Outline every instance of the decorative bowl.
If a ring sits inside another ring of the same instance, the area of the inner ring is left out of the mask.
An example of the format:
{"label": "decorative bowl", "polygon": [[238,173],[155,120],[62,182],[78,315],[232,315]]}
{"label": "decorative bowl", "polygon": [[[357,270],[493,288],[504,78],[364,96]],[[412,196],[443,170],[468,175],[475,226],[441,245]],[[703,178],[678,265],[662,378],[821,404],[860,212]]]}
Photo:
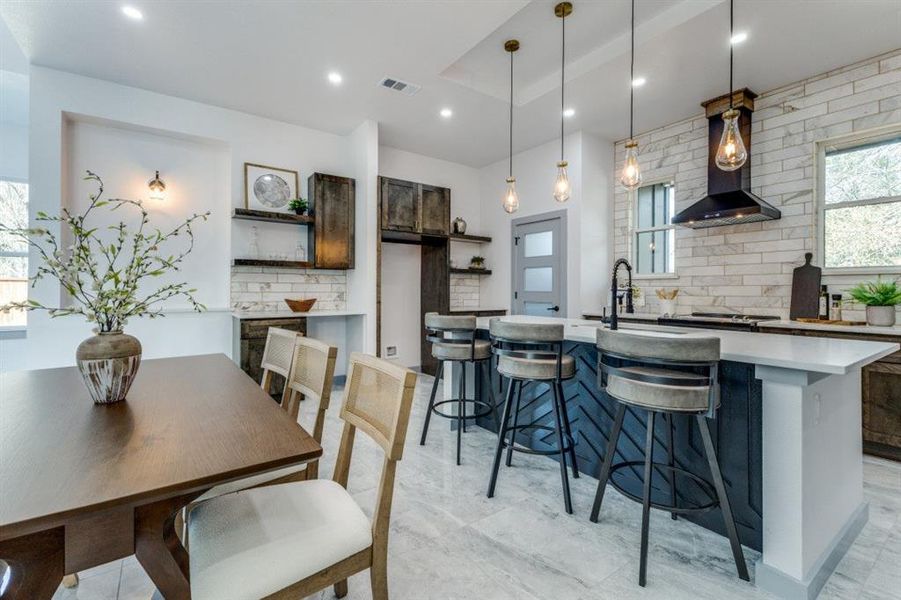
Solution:
{"label": "decorative bowl", "polygon": [[285,302],[293,312],[309,312],[317,300],[314,298],[312,299],[297,300],[291,299],[284,299]]}

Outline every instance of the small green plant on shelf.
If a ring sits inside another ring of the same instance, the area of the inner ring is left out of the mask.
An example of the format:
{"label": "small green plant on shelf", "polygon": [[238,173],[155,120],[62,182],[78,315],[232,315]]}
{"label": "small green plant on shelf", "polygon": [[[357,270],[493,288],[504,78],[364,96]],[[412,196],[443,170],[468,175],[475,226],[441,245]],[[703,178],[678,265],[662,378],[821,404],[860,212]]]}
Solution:
{"label": "small green plant on shelf", "polygon": [[288,205],[290,209],[294,211],[298,215],[303,215],[308,214],[309,204],[307,200],[302,198],[298,198],[290,201]]}
{"label": "small green plant on shelf", "polygon": [[901,304],[901,288],[896,281],[883,281],[877,278],[877,281],[861,283],[847,291],[856,302],[869,306],[893,306]]}
{"label": "small green plant on shelf", "polygon": [[473,256],[470,260],[470,269],[485,269],[485,258],[481,256]]}

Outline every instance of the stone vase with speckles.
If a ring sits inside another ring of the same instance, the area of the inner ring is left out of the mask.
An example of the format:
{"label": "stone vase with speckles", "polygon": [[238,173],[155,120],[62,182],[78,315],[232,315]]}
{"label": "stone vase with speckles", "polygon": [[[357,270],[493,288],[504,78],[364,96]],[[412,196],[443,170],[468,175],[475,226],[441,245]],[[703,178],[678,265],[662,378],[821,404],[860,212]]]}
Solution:
{"label": "stone vase with speckles", "polygon": [[77,364],[89,393],[95,404],[109,404],[124,400],[137,374],[140,364],[142,348],[138,339],[119,331],[98,333],[83,341],[78,347],[76,353]]}

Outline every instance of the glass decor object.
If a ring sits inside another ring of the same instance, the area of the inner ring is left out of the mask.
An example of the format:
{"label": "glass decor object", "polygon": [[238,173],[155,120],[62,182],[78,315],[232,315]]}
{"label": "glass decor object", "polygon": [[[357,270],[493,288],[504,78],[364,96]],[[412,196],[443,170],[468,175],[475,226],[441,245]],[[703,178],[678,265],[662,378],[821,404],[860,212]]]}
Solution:
{"label": "glass decor object", "polygon": [[634,190],[642,183],[642,177],[638,160],[638,144],[633,140],[629,140],[625,146],[626,154],[620,180],[621,185],[628,190]]}
{"label": "glass decor object", "polygon": [[506,180],[507,184],[503,202],[503,207],[506,212],[511,214],[517,211],[519,207],[519,201],[515,183],[515,177],[508,177]]}
{"label": "glass decor object", "polygon": [[568,163],[565,161],[561,161],[557,163],[557,176],[554,188],[554,199],[558,202],[562,203],[567,201],[571,195],[571,186],[568,178],[567,167]]}
{"label": "glass decor object", "polygon": [[739,130],[740,114],[737,109],[732,108],[723,113],[724,128],[715,159],[717,166],[723,171],[733,171],[740,168],[746,161],[748,154]]}

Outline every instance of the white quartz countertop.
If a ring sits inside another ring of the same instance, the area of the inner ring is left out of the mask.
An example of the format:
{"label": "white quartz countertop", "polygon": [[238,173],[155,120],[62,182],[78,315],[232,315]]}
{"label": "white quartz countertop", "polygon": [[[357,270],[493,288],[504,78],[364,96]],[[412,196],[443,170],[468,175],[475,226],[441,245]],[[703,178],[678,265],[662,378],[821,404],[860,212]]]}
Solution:
{"label": "white quartz countertop", "polygon": [[881,327],[865,325],[838,325],[802,322],[786,320],[781,320],[777,321],[765,321],[758,324],[762,327],[770,327],[790,329],[804,329],[838,333],[844,332],[853,333],[858,333],[872,335],[880,335],[901,336],[901,325],[897,325],[890,327]]}
{"label": "white quartz countertop", "polygon": [[[619,331],[646,336],[659,336],[718,337],[721,341],[721,358],[725,360],[805,371],[834,374],[844,374],[899,350],[899,344],[873,341],[865,341],[834,338],[794,336],[753,332],[674,327],[652,324],[620,322]],[[509,321],[543,323],[563,322],[564,326],[564,338],[569,341],[589,343],[596,343],[596,328],[604,326],[599,321],[516,315],[499,318]],[[478,328],[488,329],[489,317],[478,318]]]}
{"label": "white quartz countertop", "polygon": [[299,312],[286,311],[235,311],[231,313],[233,317],[239,319],[268,319],[291,318],[318,318],[331,317],[354,316],[364,315],[364,312],[355,311],[325,310],[321,311]]}
{"label": "white quartz countertop", "polygon": [[484,312],[491,312],[504,311],[508,313],[509,309],[504,307],[478,306],[480,307],[451,307],[448,312],[455,313]]}

